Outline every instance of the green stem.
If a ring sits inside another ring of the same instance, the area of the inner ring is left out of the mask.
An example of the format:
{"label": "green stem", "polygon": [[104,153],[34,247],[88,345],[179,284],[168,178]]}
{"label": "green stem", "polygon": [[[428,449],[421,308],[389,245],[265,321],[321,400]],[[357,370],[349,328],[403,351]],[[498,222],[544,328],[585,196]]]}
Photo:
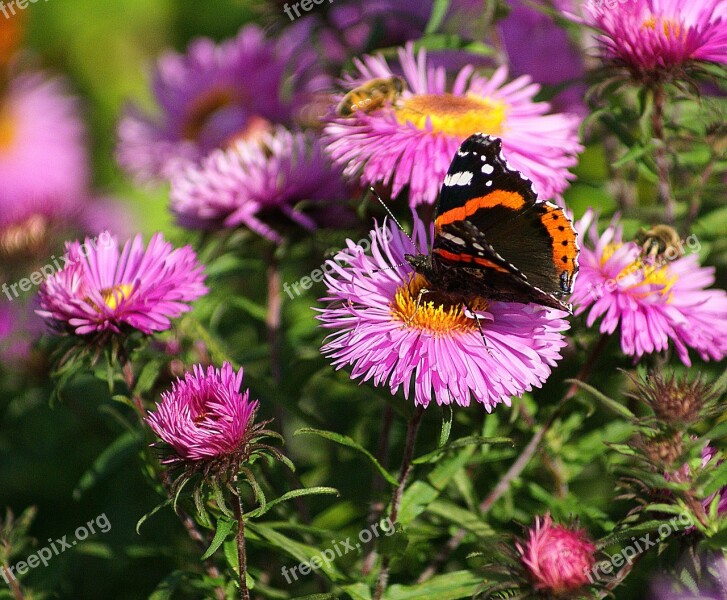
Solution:
{"label": "green stem", "polygon": [[17,580],[12,574],[9,569],[7,565],[3,564],[2,569],[4,573],[4,577],[8,583],[15,599],[16,600],[24,600],[24,595],[20,586]]}
{"label": "green stem", "polygon": [[242,600],[250,600],[250,594],[247,585],[246,577],[247,575],[247,564],[245,542],[245,526],[243,516],[243,507],[239,489],[236,489],[236,498],[233,504],[234,511],[238,526],[238,530],[236,535],[238,555],[239,578],[240,588],[240,596]]}
{"label": "green stem", "polygon": [[664,112],[666,99],[666,95],[663,84],[657,83],[653,89],[653,94],[654,106],[652,116],[652,125],[654,138],[658,141],[655,154],[658,177],[658,187],[660,199],[664,203],[665,211],[665,219],[668,224],[673,224],[675,216],[675,208],[670,186],[669,164],[667,152],[666,139],[664,121]]}
{"label": "green stem", "polygon": [[[404,453],[399,473],[398,484],[393,493],[391,502],[390,521],[393,527],[398,521],[398,514],[402,497],[412,466],[412,459],[418,431],[424,412],[423,406],[418,406],[408,423]],[[374,596],[374,600],[380,600],[385,592],[388,581],[390,568],[390,557],[384,557],[378,577]]]}
{"label": "green stem", "polygon": [[[574,397],[578,390],[577,384],[572,383],[555,409],[540,430],[535,433],[528,444],[491,492],[478,507],[481,516],[487,513],[490,509],[507,491],[512,483],[525,469],[536,452],[545,436],[567,402]],[[436,556],[432,562],[421,574],[417,581],[419,583],[426,581],[434,575],[437,570],[460,545],[468,532],[462,527],[452,536]],[[589,378],[596,360],[605,348],[610,338],[609,334],[602,334],[598,342],[591,351],[585,363],[576,377],[580,381],[584,381]]]}

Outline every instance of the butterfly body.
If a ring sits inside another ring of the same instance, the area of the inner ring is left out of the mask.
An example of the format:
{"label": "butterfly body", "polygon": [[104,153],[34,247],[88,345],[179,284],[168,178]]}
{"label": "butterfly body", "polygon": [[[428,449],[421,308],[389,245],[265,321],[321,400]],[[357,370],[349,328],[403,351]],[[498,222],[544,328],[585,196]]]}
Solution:
{"label": "butterfly body", "polygon": [[442,187],[435,215],[435,234],[430,254],[407,255],[406,260],[428,281],[431,291],[447,294],[470,306],[479,298],[508,302],[533,303],[565,310],[571,310],[565,298],[571,293],[578,269],[578,253],[577,236],[570,221],[561,208],[551,203],[538,201],[531,182],[509,166],[501,153],[501,140],[482,134],[476,134],[464,141],[452,162]]}

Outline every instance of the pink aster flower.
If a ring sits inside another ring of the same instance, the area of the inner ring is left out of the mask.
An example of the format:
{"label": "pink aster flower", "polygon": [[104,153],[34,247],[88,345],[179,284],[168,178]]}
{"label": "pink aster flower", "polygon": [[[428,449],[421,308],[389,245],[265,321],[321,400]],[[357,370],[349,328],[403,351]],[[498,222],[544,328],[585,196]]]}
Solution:
{"label": "pink aster flower", "polygon": [[[305,102],[309,91],[323,85],[315,74],[315,60],[312,50],[304,48],[286,33],[274,40],[266,38],[262,30],[254,25],[248,25],[234,38],[218,45],[206,38],[193,41],[184,55],[169,51],[159,59],[154,76],[153,92],[161,113],[151,117],[132,106],[119,125],[118,160],[122,166],[139,179],[145,180],[168,177],[179,164],[197,161],[213,149],[228,146],[233,140],[256,137],[272,123],[287,123],[292,120],[295,109]],[[286,95],[285,85],[292,81],[295,93]]]}
{"label": "pink aster flower", "polygon": [[536,517],[535,526],[529,531],[528,538],[523,544],[518,542],[516,546],[528,571],[536,590],[549,592],[555,595],[566,594],[584,587],[589,581],[588,574],[595,564],[596,547],[584,530],[570,528],[563,525],[554,524],[550,515],[546,514],[543,518]]}
{"label": "pink aster flower", "polygon": [[604,58],[626,67],[639,78],[662,79],[678,71],[694,61],[706,61],[727,64],[727,0],[633,0],[617,3],[613,0],[586,3],[586,21],[603,32],[599,38]]}
{"label": "pink aster flower", "polygon": [[[401,98],[393,104],[371,112],[357,111],[346,117],[331,117],[324,131],[324,141],[335,162],[345,167],[344,175],[359,176],[365,184],[391,184],[393,197],[408,187],[411,206],[435,202],[452,157],[464,139],[479,131],[502,138],[504,152],[511,164],[532,180],[541,199],[559,199],[573,177],[568,169],[577,163],[576,154],[582,149],[577,138],[578,116],[562,114],[548,114],[549,104],[532,101],[540,88],[526,76],[507,83],[507,70],[504,66],[496,70],[489,79],[475,72],[471,64],[460,70],[452,84],[448,86],[446,70],[428,65],[426,52],[422,49],[415,58],[412,44],[398,52],[406,85]],[[353,87],[374,78],[389,78],[393,72],[383,57],[368,56],[356,61],[359,75],[348,83]]]}
{"label": "pink aster flower", "polygon": [[85,133],[76,100],[68,95],[63,82],[39,73],[21,75],[10,80],[0,95],[0,230],[38,215],[51,220],[66,218],[79,207],[85,195],[88,176],[88,163],[84,139]]}
{"label": "pink aster flower", "polygon": [[346,192],[339,173],[335,171],[312,134],[292,133],[281,126],[272,131],[264,133],[255,143],[247,142],[239,143],[228,149],[214,151],[199,164],[180,170],[172,177],[171,208],[181,226],[195,229],[230,228],[244,226],[279,244],[283,237],[271,226],[271,221],[292,221],[309,230],[315,228],[315,220],[295,207],[303,200],[319,203],[346,197]]}
{"label": "pink aster flower", "polygon": [[66,254],[61,269],[46,278],[39,290],[40,308],[37,312],[56,330],[69,331],[79,335],[98,333],[121,333],[124,328],[136,329],[146,334],[169,329],[171,320],[190,310],[189,303],[208,292],[203,282],[205,277],[193,249],[188,246],[176,249],[158,233],[154,235],[145,250],[140,234],[126,242],[120,252],[116,237],[104,232],[95,239],[87,238],[83,244],[77,241],[66,243]]}
{"label": "pink aster flower", "polygon": [[[372,232],[371,255],[349,240],[348,247],[325,265],[328,295],[321,300],[330,303],[318,316],[324,328],[333,330],[322,349],[337,369],[349,365],[353,366],[351,378],[372,379],[375,386],[389,386],[393,395],[401,386],[407,399],[413,391],[415,405],[427,406],[434,399],[438,404],[468,406],[473,398],[489,412],[502,401],[509,406],[511,395],[519,396],[544,382],[559,359],[561,350],[566,344],[562,332],[568,328],[565,312],[531,304],[505,303],[480,299],[470,307],[476,311],[482,326],[486,345],[473,315],[462,306],[436,294],[426,294],[417,308],[418,292],[428,284],[421,276],[415,274],[403,256],[414,251],[408,238],[393,225],[378,227]],[[417,220],[414,239],[423,247],[428,247],[423,225]]]}
{"label": "pink aster flower", "polygon": [[623,242],[622,229],[616,218],[600,237],[593,212],[589,211],[576,225],[579,234],[592,244],[583,243],[579,259],[580,271],[571,301],[577,308],[576,315],[588,311],[587,323],[590,328],[601,316],[600,332],[611,334],[620,326],[622,351],[626,354],[639,358],[645,354],[666,350],[671,340],[683,364],[691,365],[688,348],[692,348],[705,360],[722,360],[727,353],[727,294],[721,289],[706,289],[714,283],[714,268],[700,267],[697,254],[687,254],[674,260],[654,262],[643,258],[641,249],[634,242]]}
{"label": "pink aster flower", "polygon": [[209,366],[206,371],[201,365],[195,365],[192,373],[187,372],[184,377],[173,384],[172,389],[162,394],[161,402],[156,404],[156,411],[149,414],[147,420],[153,431],[174,450],[161,462],[170,463],[185,461],[204,461],[239,453],[248,439],[259,403],[249,399],[249,390],[241,391],[243,379],[243,368],[236,373],[228,362],[219,369]]}

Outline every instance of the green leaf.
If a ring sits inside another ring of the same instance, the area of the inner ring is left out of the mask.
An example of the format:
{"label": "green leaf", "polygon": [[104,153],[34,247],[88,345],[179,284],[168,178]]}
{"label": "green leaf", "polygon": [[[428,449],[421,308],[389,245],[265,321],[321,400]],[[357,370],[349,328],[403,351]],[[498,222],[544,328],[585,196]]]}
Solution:
{"label": "green leaf", "polygon": [[458,526],[472,532],[479,537],[487,537],[495,535],[494,531],[479,515],[457,505],[448,500],[438,500],[432,502],[428,507],[429,512]]}
{"label": "green leaf", "polygon": [[629,149],[627,153],[619,159],[615,161],[612,165],[613,168],[619,168],[629,163],[630,162],[638,159],[645,155],[648,155],[652,153],[654,149],[654,143],[649,143],[644,146],[637,145]]}
{"label": "green leaf", "polygon": [[434,1],[430,18],[425,30],[425,34],[430,34],[436,32],[440,27],[449,8],[450,0],[434,0]]}
{"label": "green leaf", "polygon": [[370,600],[372,599],[370,587],[363,583],[356,583],[356,584],[344,586],[342,588],[349,596],[353,600]]}
{"label": "green leaf", "polygon": [[161,370],[161,361],[153,360],[145,365],[142,370],[137,379],[135,390],[136,393],[142,396],[152,389],[158,377]]}
{"label": "green leaf", "polygon": [[141,527],[145,522],[147,520],[163,508],[170,505],[173,499],[169,498],[141,517],[138,521],[136,527],[136,533],[140,534]]}
{"label": "green leaf", "polygon": [[350,437],[329,431],[310,428],[302,428],[294,433],[294,435],[305,434],[311,434],[319,436],[344,446],[354,449],[366,456],[387,482],[394,486],[398,485],[397,479],[383,467],[375,457],[367,450]]}
{"label": "green leaf", "polygon": [[201,560],[206,560],[212,556],[223,543],[224,543],[228,536],[237,524],[237,521],[229,518],[225,516],[221,516],[217,522],[217,527],[212,542],[207,550],[201,558]]}
{"label": "green leaf", "polygon": [[175,591],[176,591],[185,576],[184,571],[176,570],[166,576],[149,596],[147,600],[171,600]]}
{"label": "green leaf", "polygon": [[290,491],[260,507],[244,515],[245,518],[256,518],[261,516],[267,512],[276,505],[289,500],[300,497],[314,495],[330,495],[341,496],[337,489],[330,487],[316,486],[318,487],[303,488]]}
{"label": "green leaf", "polygon": [[706,484],[705,483],[704,492],[705,496],[710,496],[727,485],[727,460],[713,470],[709,472],[709,477]]}
{"label": "green leaf", "polygon": [[567,379],[566,383],[574,384],[586,391],[600,401],[607,407],[618,414],[630,420],[635,419],[635,415],[627,408],[620,403],[610,398],[595,388],[577,379]]}
{"label": "green leaf", "polygon": [[512,444],[512,439],[504,437],[485,437],[474,435],[457,439],[427,454],[412,461],[415,464],[421,464],[425,463],[438,462],[444,453],[464,447],[472,445],[477,445],[481,446],[485,445]]}
{"label": "green leaf", "polygon": [[99,481],[119,469],[125,462],[125,461],[137,451],[140,445],[140,440],[136,434],[132,432],[126,432],[121,435],[99,455],[89,469],[82,475],[73,492],[73,498],[76,500],[80,499],[84,492],[91,488]]}
{"label": "green leaf", "polygon": [[482,577],[468,571],[457,571],[433,577],[425,582],[413,586],[393,585],[388,589],[384,596],[385,600],[455,600],[472,597],[476,589],[482,582]]}
{"label": "green leaf", "polygon": [[[292,539],[276,530],[271,526],[256,522],[250,522],[246,524],[248,530],[264,539],[273,546],[283,551],[298,561],[308,563],[313,557],[320,557],[321,553],[319,548]],[[321,567],[315,572],[322,572],[326,574],[331,581],[339,581],[345,578],[343,575],[332,563],[323,562]]]}
{"label": "green leaf", "polygon": [[453,411],[450,405],[442,405],[442,429],[440,434],[440,438],[439,442],[438,447],[442,447],[448,442],[451,431],[453,419]]}

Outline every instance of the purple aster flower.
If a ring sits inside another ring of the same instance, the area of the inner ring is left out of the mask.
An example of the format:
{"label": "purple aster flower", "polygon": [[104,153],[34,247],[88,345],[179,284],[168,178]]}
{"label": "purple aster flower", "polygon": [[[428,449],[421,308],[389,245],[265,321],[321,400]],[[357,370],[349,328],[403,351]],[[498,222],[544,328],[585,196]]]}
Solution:
{"label": "purple aster flower", "polygon": [[243,380],[243,368],[236,373],[228,362],[219,369],[209,366],[206,371],[201,365],[195,365],[192,373],[187,372],[183,380],[179,378],[170,391],[164,392],[160,403],[156,404],[156,411],[149,413],[147,420],[152,430],[174,451],[161,462],[172,463],[183,461],[203,461],[238,453],[249,436],[259,402],[249,400],[249,390],[240,392]]}
{"label": "purple aster flower", "polygon": [[[285,33],[276,39],[267,39],[261,29],[250,24],[241,30],[237,37],[217,45],[209,39],[199,39],[191,43],[185,55],[169,51],[159,59],[154,76],[153,92],[161,113],[154,117],[145,115],[133,106],[119,124],[118,159],[121,165],[138,178],[144,180],[167,177],[181,164],[198,160],[215,148],[225,147],[235,140],[256,137],[273,123],[290,123],[295,110],[305,103],[309,93],[323,83],[315,76],[315,58],[312,52]],[[286,85],[292,82],[295,92],[286,96]]]}
{"label": "purple aster flower", "polygon": [[[557,87],[567,86],[550,101],[556,110],[565,110],[584,116],[588,112],[583,100],[587,88],[582,82],[585,72],[583,53],[569,37],[566,30],[555,23],[552,18],[520,0],[513,0],[510,4],[512,9],[505,19],[498,22],[502,42],[510,64],[511,76],[531,75],[535,82]],[[557,0],[553,5],[557,10],[574,11],[574,0]]]}
{"label": "purple aster flower", "polygon": [[319,203],[346,197],[346,191],[340,176],[323,152],[319,142],[312,134],[292,133],[281,126],[272,131],[262,134],[257,142],[241,142],[226,150],[215,150],[199,164],[180,169],[172,178],[171,208],[181,226],[194,229],[230,228],[244,226],[279,244],[283,237],[270,225],[282,217],[310,230],[315,228],[315,220],[295,207],[303,200]]}
{"label": "purple aster flower", "polygon": [[164,239],[161,233],[154,234],[146,250],[140,235],[126,242],[120,252],[116,237],[104,232],[95,239],[87,238],[83,244],[77,241],[66,243],[66,255],[61,269],[45,279],[40,288],[40,308],[37,312],[56,330],[69,331],[79,335],[98,333],[121,333],[123,328],[133,328],[148,334],[170,328],[170,320],[190,310],[188,304],[206,293],[203,270],[190,246],[176,249]]}
{"label": "purple aster flower", "polygon": [[586,2],[586,22],[602,31],[602,35],[598,38],[604,58],[626,68],[639,79],[650,80],[661,80],[680,73],[681,69],[696,61],[706,61],[727,64],[727,0],[633,0],[617,3],[613,0],[605,0],[598,2]]}
{"label": "purple aster flower", "polygon": [[[577,138],[578,119],[575,115],[547,114],[550,105],[532,101],[540,87],[524,76],[506,84],[507,70],[502,66],[488,79],[475,73],[471,64],[460,70],[451,86],[446,85],[446,70],[428,65],[426,52],[422,50],[414,57],[413,45],[399,51],[406,88],[398,102],[368,113],[360,110],[347,117],[331,117],[323,133],[327,148],[336,163],[345,166],[344,175],[360,176],[365,184],[391,184],[393,197],[408,187],[410,204],[434,203],[452,158],[463,140],[478,131],[502,138],[504,152],[513,166],[532,180],[541,199],[559,199],[573,177],[568,169],[577,163],[576,154],[582,149]],[[374,78],[392,77],[392,71],[384,58],[368,56],[356,63],[359,73],[357,79],[349,82],[352,87]]]}
{"label": "purple aster flower", "polygon": [[[649,600],[724,600],[727,596],[727,558],[720,552],[699,556],[698,560],[701,566],[701,574],[694,573],[692,568],[695,561],[694,557],[688,558],[685,566],[677,570],[679,576],[669,577],[665,574],[652,583]],[[684,582],[692,582],[688,589]]]}
{"label": "purple aster flower", "polygon": [[[548,377],[566,343],[562,332],[569,328],[564,312],[532,304],[505,303],[480,299],[470,307],[478,313],[485,340],[473,315],[461,305],[435,293],[426,294],[417,308],[418,292],[428,283],[415,273],[403,256],[413,252],[410,241],[395,225],[384,226],[372,231],[371,255],[349,240],[348,247],[325,265],[328,295],[321,300],[330,303],[318,317],[324,328],[335,330],[326,339],[321,352],[332,359],[335,367],[353,366],[351,378],[372,379],[375,386],[389,386],[393,395],[402,386],[407,399],[414,384],[414,404],[426,406],[434,399],[438,404],[468,406],[473,398],[489,412],[501,401],[510,406],[510,397],[540,386]],[[416,220],[414,240],[426,248],[427,242],[423,224]]]}
{"label": "purple aster flower", "polygon": [[7,82],[4,92],[0,92],[0,230],[38,215],[50,220],[64,219],[78,209],[85,195],[88,176],[88,164],[84,138],[85,134],[76,100],[68,95],[63,82],[38,73],[21,75]]}
{"label": "purple aster flower", "polygon": [[[717,496],[719,496],[718,505],[718,515],[724,515],[727,511],[727,486],[723,486],[722,488],[707,498],[703,500],[704,509],[708,511],[710,506]],[[702,470],[719,455],[717,448],[707,445],[702,451]],[[722,463],[723,459],[718,458],[716,462],[715,467]],[[727,584],[727,579],[724,583]]]}
{"label": "purple aster flower", "polygon": [[571,300],[577,308],[576,315],[589,311],[587,321],[589,328],[601,317],[600,332],[612,334],[620,325],[621,331],[621,345],[624,353],[639,358],[645,354],[666,350],[671,339],[683,364],[691,365],[688,348],[695,349],[704,360],[722,360],[727,352],[727,294],[721,289],[705,289],[714,283],[714,268],[700,267],[697,254],[688,254],[667,262],[644,259],[642,251],[636,243],[623,241],[622,230],[616,218],[601,236],[597,231],[597,220],[591,210],[575,225],[582,239],[590,239],[591,247],[583,243],[579,260],[580,272]]}
{"label": "purple aster flower", "polygon": [[42,321],[32,311],[32,303],[19,300],[8,301],[4,296],[0,301],[0,360],[12,367],[28,359],[33,345],[42,334]]}

